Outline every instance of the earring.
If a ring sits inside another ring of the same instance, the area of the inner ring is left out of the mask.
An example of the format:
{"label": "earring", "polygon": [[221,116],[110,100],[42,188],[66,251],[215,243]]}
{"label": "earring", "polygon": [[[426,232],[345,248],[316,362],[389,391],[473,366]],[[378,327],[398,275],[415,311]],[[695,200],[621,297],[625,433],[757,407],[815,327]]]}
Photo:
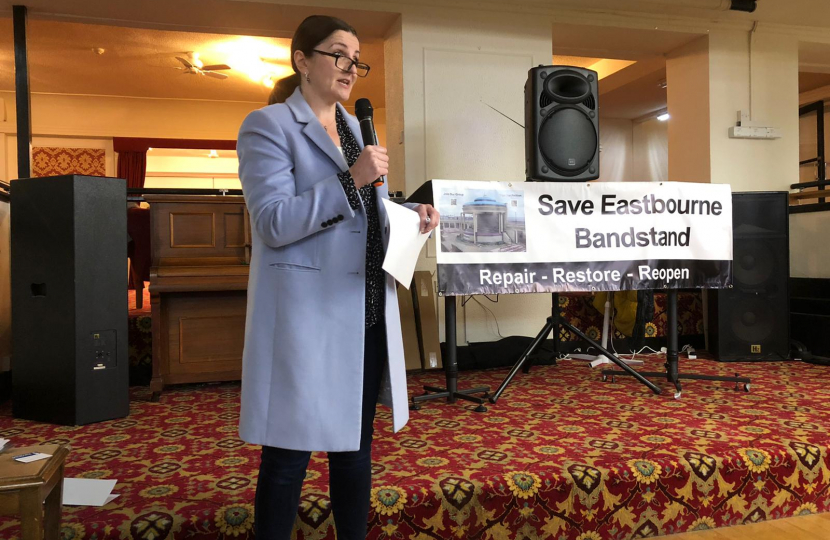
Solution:
{"label": "earring", "polygon": [[308,84],[309,82],[310,84],[310,79],[309,74],[307,71],[305,74],[305,78]]}

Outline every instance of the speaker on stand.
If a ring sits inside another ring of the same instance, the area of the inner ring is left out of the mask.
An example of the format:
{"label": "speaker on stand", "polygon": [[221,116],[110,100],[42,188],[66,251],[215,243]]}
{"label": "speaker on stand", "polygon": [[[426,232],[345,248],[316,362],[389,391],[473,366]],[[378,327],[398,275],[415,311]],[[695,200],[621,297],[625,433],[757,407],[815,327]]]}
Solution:
{"label": "speaker on stand", "polygon": [[733,288],[708,291],[708,307],[707,311],[710,352],[720,361],[784,360],[789,358],[789,265],[788,196],[786,192],[737,192],[732,194],[733,230]]}
{"label": "speaker on stand", "polygon": [[11,284],[12,306],[12,383],[13,415],[18,418],[61,424],[78,425],[127,416],[129,412],[127,340],[127,268],[126,183],[124,179],[79,176],[61,176],[11,181]]}
{"label": "speaker on stand", "polygon": [[525,114],[526,176],[529,181],[585,181],[599,178],[599,150],[598,87],[597,73],[589,69],[567,66],[540,66],[529,70],[525,88]]}

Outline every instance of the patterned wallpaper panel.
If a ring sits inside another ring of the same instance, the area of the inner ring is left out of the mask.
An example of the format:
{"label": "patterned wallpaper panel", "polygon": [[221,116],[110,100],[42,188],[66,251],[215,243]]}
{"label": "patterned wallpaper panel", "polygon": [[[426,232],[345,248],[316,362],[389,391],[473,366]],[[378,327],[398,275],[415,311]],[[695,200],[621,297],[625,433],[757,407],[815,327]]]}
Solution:
{"label": "patterned wallpaper panel", "polygon": [[47,147],[33,147],[32,152],[32,172],[34,177],[40,177],[73,174],[78,174],[92,176],[106,176],[105,149],[79,148]]}

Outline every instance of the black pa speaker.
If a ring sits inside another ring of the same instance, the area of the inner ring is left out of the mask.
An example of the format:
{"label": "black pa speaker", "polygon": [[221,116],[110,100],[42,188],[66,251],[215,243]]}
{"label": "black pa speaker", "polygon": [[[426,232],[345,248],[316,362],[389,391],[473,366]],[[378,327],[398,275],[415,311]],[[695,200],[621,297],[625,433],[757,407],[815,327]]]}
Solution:
{"label": "black pa speaker", "polygon": [[129,412],[127,343],[127,268],[126,183],[123,179],[77,176],[61,176],[11,181],[12,381],[13,415],[18,418],[62,424],[78,425],[127,416]]}
{"label": "black pa speaker", "polygon": [[745,192],[732,194],[733,230],[733,288],[710,291],[708,313],[709,349],[719,361],[782,360],[789,358],[789,265],[788,196],[787,192]]}
{"label": "black pa speaker", "polygon": [[566,66],[541,66],[530,69],[525,87],[525,116],[526,176],[528,180],[541,181],[584,181],[597,179],[600,175],[599,161],[598,85],[597,73],[588,69]]}

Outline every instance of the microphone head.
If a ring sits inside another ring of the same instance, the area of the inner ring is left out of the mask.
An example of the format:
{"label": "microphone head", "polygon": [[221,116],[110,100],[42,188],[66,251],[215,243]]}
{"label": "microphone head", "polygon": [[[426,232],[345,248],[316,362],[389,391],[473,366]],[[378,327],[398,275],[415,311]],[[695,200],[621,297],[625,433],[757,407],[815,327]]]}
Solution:
{"label": "microphone head", "polygon": [[355,101],[355,114],[358,120],[369,119],[373,118],[373,108],[368,98],[361,98]]}

